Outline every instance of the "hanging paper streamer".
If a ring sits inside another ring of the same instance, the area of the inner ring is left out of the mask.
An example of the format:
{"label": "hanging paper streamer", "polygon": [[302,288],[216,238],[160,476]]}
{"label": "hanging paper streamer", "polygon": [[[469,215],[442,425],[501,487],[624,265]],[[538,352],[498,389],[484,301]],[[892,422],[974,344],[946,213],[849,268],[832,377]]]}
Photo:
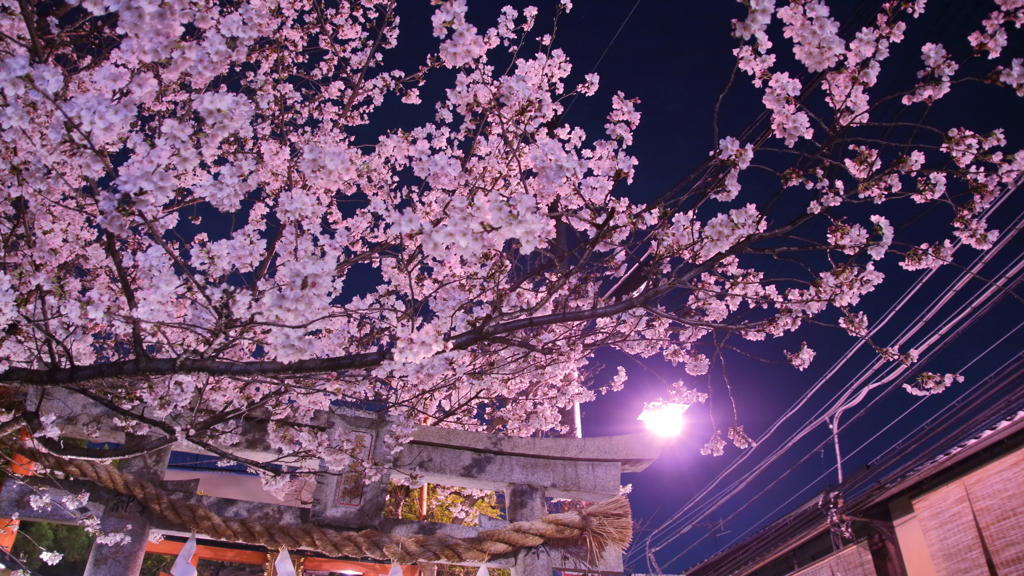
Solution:
{"label": "hanging paper streamer", "polygon": [[486,567],[487,566],[481,566],[478,571],[476,576],[489,576],[489,573]]}
{"label": "hanging paper streamer", "polygon": [[287,548],[282,547],[280,552],[274,564],[277,576],[297,576]]}
{"label": "hanging paper streamer", "polygon": [[396,563],[393,563],[391,568],[387,576],[404,576],[400,565]]}
{"label": "hanging paper streamer", "polygon": [[176,559],[170,571],[171,576],[196,576],[198,570],[191,563],[192,558],[197,548],[196,537],[194,533],[185,544]]}

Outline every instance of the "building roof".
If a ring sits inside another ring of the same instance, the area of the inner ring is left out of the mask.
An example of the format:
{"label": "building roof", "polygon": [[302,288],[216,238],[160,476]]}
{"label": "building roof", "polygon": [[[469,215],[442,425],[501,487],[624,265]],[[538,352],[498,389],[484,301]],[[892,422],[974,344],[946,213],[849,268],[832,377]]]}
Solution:
{"label": "building roof", "polygon": [[[997,414],[987,411],[959,428],[970,430],[966,435],[948,436],[934,446],[907,462],[885,462],[860,470],[835,490],[846,492],[848,499],[843,511],[850,516],[862,516],[869,510],[901,497],[912,496],[935,489],[959,478],[991,461],[1024,445],[1024,404],[1018,399],[1012,407]],[[715,576],[748,574],[770,563],[828,530],[828,523],[816,497],[768,526],[686,571],[686,576]],[[868,484],[871,478],[878,479]]]}

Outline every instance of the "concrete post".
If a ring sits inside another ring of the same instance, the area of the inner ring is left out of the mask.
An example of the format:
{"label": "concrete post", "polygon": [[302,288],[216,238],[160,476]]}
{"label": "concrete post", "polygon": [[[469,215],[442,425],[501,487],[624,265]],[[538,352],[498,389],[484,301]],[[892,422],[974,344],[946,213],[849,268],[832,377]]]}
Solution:
{"label": "concrete post", "polygon": [[[506,491],[506,510],[509,522],[536,520],[545,515],[547,506],[543,487],[518,484],[511,484]],[[545,546],[518,551],[516,558],[516,563],[512,570],[512,576],[552,576],[553,572],[550,554]]]}
{"label": "concrete post", "polygon": [[[148,541],[150,525],[142,504],[133,499],[125,497],[118,505],[109,505],[105,508],[99,528],[103,533],[116,532],[124,532],[132,539],[127,543],[110,545],[95,543],[91,550],[84,576],[136,576],[140,573]],[[129,459],[121,460],[118,470],[132,474],[137,478],[156,483],[162,482],[172,448],[168,446],[160,450]],[[139,444],[150,438],[135,436],[129,436],[124,444],[128,447]]]}

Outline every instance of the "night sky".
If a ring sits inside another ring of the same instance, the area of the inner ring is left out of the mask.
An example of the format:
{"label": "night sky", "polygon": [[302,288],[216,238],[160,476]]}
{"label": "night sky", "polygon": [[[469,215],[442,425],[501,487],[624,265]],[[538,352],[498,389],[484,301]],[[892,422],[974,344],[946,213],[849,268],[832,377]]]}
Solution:
{"label": "night sky", "polygon": [[[574,78],[598,68],[602,86],[594,97],[576,99],[565,119],[599,136],[611,95],[618,91],[641,100],[642,119],[632,151],[639,161],[634,183],[618,190],[639,203],[657,198],[701,163],[713,147],[712,110],[734,64],[730,19],[745,17],[746,9],[737,2],[620,1],[577,1],[571,13],[560,19],[556,45],[564,49],[574,64]],[[643,473],[626,475],[623,481],[634,485],[631,500],[637,521],[650,531],[684,506],[691,505],[686,521],[657,533],[655,543],[691,524],[693,529],[663,547],[656,555],[664,573],[678,573],[796,507],[816,498],[826,486],[838,483],[835,454],[827,427],[822,423],[756,477],[744,476],[860,375],[877,354],[862,346],[806,403],[703,498],[693,500],[723,470],[744,453],[730,445],[723,457],[700,456],[699,450],[712,434],[711,414],[722,433],[733,421],[720,367],[711,374],[712,403],[689,409],[683,437],[669,444],[660,460]],[[933,443],[947,441],[952,429],[983,409],[967,405],[978,398],[983,407],[995,403],[983,395],[996,387],[1021,388],[1018,383],[984,380],[1005,363],[1020,356],[1024,330],[1013,332],[1024,318],[1023,289],[1000,301],[917,369],[935,372],[962,372],[966,380],[941,394],[921,400],[896,385],[881,386],[843,415],[839,439],[847,477],[909,436],[934,429]],[[857,342],[842,331],[805,325],[798,333],[772,342],[737,342],[742,351],[776,362],[761,362],[736,353],[727,356],[727,375],[736,399],[740,425],[756,440]],[[644,403],[664,394],[666,384],[682,378],[706,391],[709,383],[656,359],[634,360],[621,353],[605,352],[597,359],[606,367],[594,381],[609,381],[616,366],[623,365],[631,375],[625,390],[583,407],[583,430],[589,436],[629,433],[643,429],[635,419]],[[906,86],[921,65],[919,48],[926,41],[941,42],[954,54],[963,55],[969,48],[966,37],[994,7],[994,2],[930,1],[925,15],[909,24],[906,41],[895,48],[872,95],[886,94]],[[977,84],[957,86],[952,95],[934,105],[926,121],[944,129],[961,125],[980,132],[1005,127],[1011,153],[1024,145],[1024,102],[1009,89]],[[878,343],[888,344],[954,283],[961,271],[950,265],[934,273],[875,337]],[[738,135],[763,109],[747,75],[739,74],[734,89],[725,99],[719,127],[722,135]],[[863,301],[863,308],[873,323],[927,272],[904,272],[892,257],[881,266],[887,280]],[[961,304],[975,301],[985,282],[973,279],[910,340],[912,347],[949,320]],[[847,38],[871,19],[881,2],[829,2]],[[1024,251],[1024,234],[995,254],[981,275],[990,279],[1003,276],[1005,267]],[[989,219],[990,227],[1005,231],[1024,210],[1024,194],[1016,193]],[[819,353],[809,369],[801,372],[782,362],[782,350],[795,351],[804,340]],[[716,508],[705,510],[727,486],[750,478],[749,486]],[[926,217],[904,230],[910,236],[937,237]],[[773,40],[783,66],[789,65],[782,53],[792,48],[775,23]],[[966,266],[982,254],[968,247],[958,250],[955,264]],[[1016,31],[1004,56],[1024,53],[1024,35]],[[640,555],[630,555],[633,572],[654,571]],[[756,188],[758,174],[745,174],[740,182]],[[709,526],[721,519],[727,520],[716,535]],[[470,4],[470,19],[479,14],[477,4]]]}
{"label": "night sky", "polygon": [[[877,356],[867,345],[856,349],[842,365],[835,365],[858,341],[834,328],[806,325],[794,334],[767,342],[734,341],[740,351],[726,354],[726,366],[714,365],[709,377],[693,377],[657,358],[636,359],[615,351],[599,351],[594,365],[594,387],[608,383],[619,365],[630,374],[624,391],[603,396],[582,408],[584,435],[599,436],[640,432],[643,425],[636,420],[644,404],[666,394],[666,385],[681,379],[712,396],[709,403],[689,408],[682,437],[668,442],[661,458],[642,473],[625,475],[641,544],[650,534],[661,548],[655,555],[663,572],[676,575],[838,484],[835,453],[828,427],[821,423],[753,476],[748,474],[854,382],[876,382],[889,368],[862,374]],[[612,96],[618,91],[638,100],[643,116],[630,151],[639,160],[633,184],[620,183],[614,192],[641,204],[659,198],[699,166],[715,147],[711,112],[736,63],[730,20],[746,16],[746,8],[733,0],[576,0],[572,12],[559,18],[555,43],[573,63],[570,87],[596,68],[602,79],[595,97],[574,99],[563,121],[583,127],[591,138],[602,138]],[[1021,381],[991,376],[1021,356],[1024,336],[1024,289],[1009,281],[973,320],[939,342],[916,368],[937,373],[960,372],[966,380],[937,396],[920,399],[902,390],[900,380],[877,387],[843,415],[839,439],[847,478],[921,431],[934,431],[931,441],[871,467],[876,475],[953,438],[950,433],[964,422],[1013,397]],[[969,50],[966,37],[996,5],[989,0],[929,0],[925,15],[909,23],[906,41],[894,47],[872,96],[909,88],[921,66],[920,47],[926,41],[941,42],[958,57]],[[892,256],[879,265],[887,278],[879,289],[865,297],[861,306],[873,324],[910,290],[915,291],[874,338],[884,346],[894,341],[957,282],[962,270],[984,254],[965,246],[956,253],[955,264],[934,272],[901,270]],[[943,129],[960,125],[981,133],[1005,127],[1009,153],[1024,147],[1024,101],[1007,88],[972,83],[961,85],[928,112],[927,122]],[[929,319],[903,348],[912,348],[947,324],[961,306],[981,302],[979,295],[1024,253],[1024,233],[1014,236]],[[386,67],[413,70],[438,43],[431,33],[429,0],[411,0],[401,5],[399,46],[385,55]],[[408,127],[430,120],[449,71],[435,71],[423,91],[423,105],[415,107],[386,103],[367,126],[354,130],[360,141],[371,142],[392,126]],[[733,423],[733,409],[724,383],[727,377],[735,400],[739,423],[752,438],[759,440],[802,395],[821,381],[820,387],[762,443],[747,452],[728,445],[724,457],[700,456],[700,450],[717,428],[724,433]],[[723,101],[719,126],[720,136],[739,136],[764,110],[748,76],[738,72],[734,88]],[[555,1],[469,0],[468,19],[482,31],[493,25],[502,6],[540,5],[535,35],[550,32]],[[829,1],[847,39],[872,20],[882,0]],[[904,238],[919,242],[948,236],[948,216],[938,218],[904,218],[886,205],[881,210],[903,228]],[[1024,214],[1024,193],[1017,191],[988,220],[990,228],[1006,231]],[[752,197],[742,196],[724,209],[744,204],[779,182],[749,169],[739,180]],[[810,367],[801,373],[787,363],[782,351],[796,351],[804,341],[818,353]],[[769,29],[783,70],[795,69],[778,21]],[[1024,56],[1024,31],[1012,30],[1003,58]],[[637,573],[654,571],[641,554],[630,554],[627,569]],[[750,482],[729,499],[719,498],[730,485]],[[712,486],[717,476],[741,457],[746,459]],[[686,506],[682,522],[662,525]],[[825,223],[811,231],[824,239]],[[709,527],[720,520],[723,526],[715,532]]]}
{"label": "night sky", "polygon": [[[736,341],[739,352],[726,354],[726,372],[716,365],[708,378],[695,378],[656,358],[637,360],[612,350],[598,353],[594,385],[606,384],[620,364],[630,373],[626,389],[583,406],[583,431],[589,437],[642,431],[636,419],[645,403],[665,394],[667,384],[682,379],[713,396],[710,403],[690,408],[682,437],[669,443],[660,460],[643,473],[626,475],[622,481],[633,484],[631,499],[640,542],[685,506],[684,521],[656,531],[654,542],[665,544],[655,555],[664,573],[679,573],[837,484],[835,452],[827,426],[820,424],[754,476],[748,475],[793,434],[862,376],[867,383],[878,381],[886,371],[861,373],[878,357],[869,347],[861,346],[841,366],[835,363],[858,342],[840,330],[806,325],[795,334],[769,342]],[[600,138],[612,95],[618,91],[640,99],[641,120],[631,152],[639,161],[634,182],[615,191],[639,203],[659,198],[704,161],[714,147],[712,111],[734,65],[730,20],[746,16],[746,9],[736,1],[690,2],[671,0],[578,0],[570,14],[560,17],[555,45],[566,52],[574,66],[570,87],[596,68],[602,79],[596,96],[574,100],[564,120]],[[871,469],[878,475],[934,446],[959,438],[952,431],[1020,387],[1013,379],[989,378],[1005,364],[1019,358],[1024,337],[1022,291],[1006,289],[968,325],[958,327],[915,367],[921,371],[962,373],[966,380],[941,394],[922,400],[902,390],[900,380],[878,387],[843,415],[839,437],[845,476],[882,457]],[[957,57],[969,51],[966,37],[996,5],[986,1],[931,0],[924,16],[909,23],[905,42],[893,47],[872,97],[910,88],[921,65],[920,46],[927,41],[941,42]],[[966,247],[957,251],[955,263],[932,274],[900,270],[895,256],[881,262],[887,280],[860,305],[873,324],[910,289],[915,291],[874,337],[880,345],[889,345],[958,280],[962,268],[983,254]],[[944,130],[959,125],[981,133],[1004,126],[1011,153],[1024,146],[1024,101],[1009,89],[975,83],[961,85],[928,111],[927,122]],[[979,293],[1024,251],[1024,235],[1017,235],[995,254],[976,279],[969,281],[913,335],[903,349],[915,347],[949,321],[963,304],[979,301]],[[425,2],[402,5],[399,47],[388,55],[388,65],[410,70],[436,42],[430,34],[431,7]],[[736,402],[739,423],[756,440],[820,380],[822,385],[756,449],[743,452],[729,445],[723,457],[704,457],[698,453],[714,432],[733,426],[733,414],[724,383],[727,375]],[[722,103],[720,134],[738,136],[764,110],[748,76],[738,73],[735,86]],[[916,243],[948,236],[948,218],[916,218],[885,208],[902,237]],[[368,140],[390,125],[405,125],[422,112],[429,115],[443,80],[423,89],[425,106],[386,108],[367,129]],[[846,38],[873,20],[881,1],[829,2]],[[990,228],[1006,231],[1024,211],[1024,194],[1015,193],[989,219]],[[469,2],[468,19],[483,31],[492,25],[504,1]],[[818,353],[810,368],[800,373],[784,361],[783,350],[796,351],[804,340]],[[777,21],[770,30],[782,70],[796,70]],[[778,185],[749,170],[740,179],[748,194]],[[535,35],[549,32],[554,3],[541,5]],[[1013,30],[1004,57],[1024,55],[1024,34]],[[636,572],[655,571],[641,555],[633,553],[626,568]],[[714,486],[709,483],[742,455],[746,459]],[[934,432],[929,441],[917,447],[907,442],[922,431]],[[728,486],[749,483],[731,499],[718,499]],[[720,519],[725,522],[717,532],[709,527]],[[812,231],[823,238],[826,224]],[[867,205],[860,222],[873,212]],[[685,526],[690,531],[672,539]],[[862,476],[861,488],[872,480]]]}

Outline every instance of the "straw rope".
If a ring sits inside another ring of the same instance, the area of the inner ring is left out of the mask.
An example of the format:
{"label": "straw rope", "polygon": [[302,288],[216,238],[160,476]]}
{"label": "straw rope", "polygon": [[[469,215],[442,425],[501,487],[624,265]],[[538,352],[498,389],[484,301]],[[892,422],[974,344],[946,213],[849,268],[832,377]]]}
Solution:
{"label": "straw rope", "polygon": [[336,530],[311,524],[270,525],[248,519],[223,518],[199,504],[182,501],[170,496],[160,487],[100,462],[64,459],[20,443],[9,447],[45,467],[72,477],[86,479],[124,495],[134,497],[154,514],[186,529],[217,540],[262,545],[270,549],[286,548],[313,550],[331,557],[370,558],[408,564],[418,561],[459,563],[487,561],[491,556],[507,554],[519,549],[539,546],[550,541],[579,539],[585,541],[592,555],[598,555],[606,546],[624,550],[632,536],[632,522],[628,499],[620,496],[579,511],[544,516],[537,520],[512,523],[500,529],[482,531],[474,538],[458,538],[441,534],[406,537],[370,529],[357,532]]}

